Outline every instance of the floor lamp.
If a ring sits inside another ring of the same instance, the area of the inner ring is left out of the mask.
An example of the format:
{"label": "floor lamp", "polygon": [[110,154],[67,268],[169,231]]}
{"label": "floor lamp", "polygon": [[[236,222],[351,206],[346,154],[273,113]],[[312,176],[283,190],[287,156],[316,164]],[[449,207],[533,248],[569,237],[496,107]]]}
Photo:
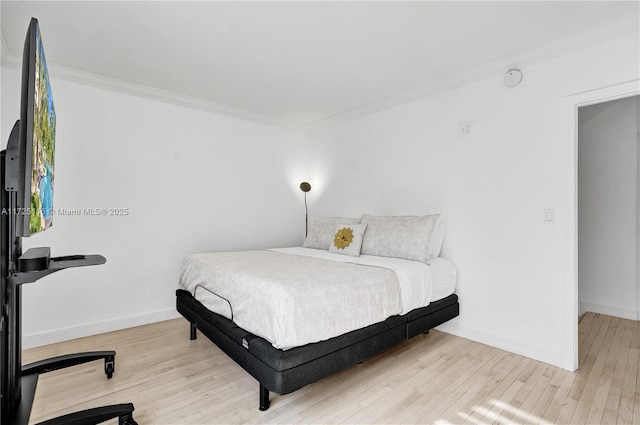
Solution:
{"label": "floor lamp", "polygon": [[311,185],[307,182],[302,182],[300,185],[300,189],[304,192],[305,214],[305,236],[309,235],[308,234],[308,210],[306,197],[308,192],[311,190]]}

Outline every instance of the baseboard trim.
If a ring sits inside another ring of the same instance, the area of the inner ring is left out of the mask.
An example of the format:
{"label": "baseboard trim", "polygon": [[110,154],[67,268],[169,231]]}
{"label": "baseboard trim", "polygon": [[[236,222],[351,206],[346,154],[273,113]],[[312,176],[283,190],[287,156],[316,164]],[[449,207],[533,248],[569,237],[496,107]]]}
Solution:
{"label": "baseboard trim", "polygon": [[24,335],[22,341],[22,348],[27,349],[75,339],[114,331],[158,322],[181,317],[174,308],[165,310],[147,313],[100,322],[39,333]]}
{"label": "baseboard trim", "polygon": [[633,320],[637,321],[640,320],[640,312],[632,309],[618,307],[589,302],[585,301],[580,301],[580,313],[589,312],[597,313],[625,319]]}
{"label": "baseboard trim", "polygon": [[452,322],[447,322],[435,328],[447,333],[490,346],[539,361],[568,370],[573,370],[565,364],[563,353],[545,350],[526,344],[506,338],[474,329],[464,327]]}

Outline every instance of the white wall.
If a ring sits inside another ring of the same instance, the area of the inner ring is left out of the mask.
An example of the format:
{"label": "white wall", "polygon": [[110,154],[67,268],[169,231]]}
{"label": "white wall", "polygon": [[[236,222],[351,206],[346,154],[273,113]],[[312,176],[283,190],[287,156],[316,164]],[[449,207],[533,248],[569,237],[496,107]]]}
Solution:
{"label": "white wall", "polygon": [[[520,85],[512,89],[504,87],[502,75],[369,116],[316,130],[312,134],[313,160],[327,172],[323,196],[314,207],[314,213],[337,215],[442,213],[449,223],[442,255],[454,261],[459,270],[458,292],[461,306],[461,316],[441,327],[446,331],[567,368],[570,346],[563,342],[566,304],[564,286],[570,284],[565,273],[568,262],[566,240],[572,229],[571,209],[574,190],[570,164],[574,161],[573,141],[568,137],[566,96],[639,78],[638,36],[633,35],[524,68],[524,79]],[[475,134],[467,138],[458,138],[458,123],[473,121]],[[544,224],[544,209],[555,209],[555,224]]]}
{"label": "white wall", "polygon": [[590,311],[636,320],[640,317],[637,304],[638,277],[636,268],[638,235],[637,223],[638,187],[638,96],[580,108],[579,115],[579,221],[579,289],[581,312]]}
{"label": "white wall", "polygon": [[[243,121],[52,78],[58,117],[55,207],[59,208],[126,207],[132,212],[126,217],[58,216],[54,228],[28,241],[26,246],[51,246],[55,255],[98,252],[109,259],[105,266],[65,271],[24,288],[25,346],[174,316],[174,293],[182,257],[193,251],[243,249],[300,244],[303,236],[302,195],[296,186],[304,178],[314,186],[308,197],[311,214],[331,215],[443,213],[449,225],[442,256],[452,259],[459,268],[460,317],[441,327],[446,331],[561,366],[567,354],[562,325],[567,263],[567,234],[571,234],[572,176],[568,163],[574,159],[572,142],[567,136],[565,96],[638,78],[638,36],[634,35],[524,68],[523,84],[510,90],[502,84],[502,75],[372,115],[313,131],[308,137],[304,133]],[[2,69],[2,137],[6,140],[12,123],[18,116],[18,75],[14,69]],[[458,123],[473,120],[475,134],[468,138],[458,138]],[[543,210],[555,209],[556,224],[543,224]]]}
{"label": "white wall", "polygon": [[[182,258],[189,253],[207,250],[236,250],[300,244],[304,237],[304,210],[302,193],[297,186],[305,174],[306,133],[236,119],[70,82],[51,76],[57,115],[57,128],[54,208],[59,209],[106,208],[129,208],[127,216],[56,216],[52,229],[25,240],[24,247],[51,246],[53,256],[98,253],[108,258],[106,265],[61,272],[24,287],[23,335],[27,346],[55,341],[178,316],[175,312],[175,292]],[[4,149],[12,125],[19,116],[19,71],[2,67],[2,144]]]}

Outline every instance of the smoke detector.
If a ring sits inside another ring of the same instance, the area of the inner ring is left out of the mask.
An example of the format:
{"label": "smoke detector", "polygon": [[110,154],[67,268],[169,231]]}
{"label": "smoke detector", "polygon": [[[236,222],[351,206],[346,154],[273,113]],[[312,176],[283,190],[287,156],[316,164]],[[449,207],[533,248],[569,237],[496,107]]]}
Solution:
{"label": "smoke detector", "polygon": [[508,70],[504,77],[504,82],[507,87],[514,87],[516,86],[522,81],[523,75],[521,70],[515,68],[513,69]]}

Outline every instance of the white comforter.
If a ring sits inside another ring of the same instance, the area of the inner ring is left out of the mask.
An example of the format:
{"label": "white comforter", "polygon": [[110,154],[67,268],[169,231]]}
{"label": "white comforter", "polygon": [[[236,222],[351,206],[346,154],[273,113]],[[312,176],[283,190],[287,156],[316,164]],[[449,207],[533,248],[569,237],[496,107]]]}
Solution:
{"label": "white comforter", "polygon": [[405,313],[415,308],[428,305],[431,299],[431,274],[428,265],[416,261],[370,256],[353,257],[305,248],[282,248],[272,250],[192,254],[184,260],[179,283],[180,287],[190,292],[207,308],[232,320],[240,327],[271,342],[275,348],[286,349],[324,340],[382,321],[391,316]]}

